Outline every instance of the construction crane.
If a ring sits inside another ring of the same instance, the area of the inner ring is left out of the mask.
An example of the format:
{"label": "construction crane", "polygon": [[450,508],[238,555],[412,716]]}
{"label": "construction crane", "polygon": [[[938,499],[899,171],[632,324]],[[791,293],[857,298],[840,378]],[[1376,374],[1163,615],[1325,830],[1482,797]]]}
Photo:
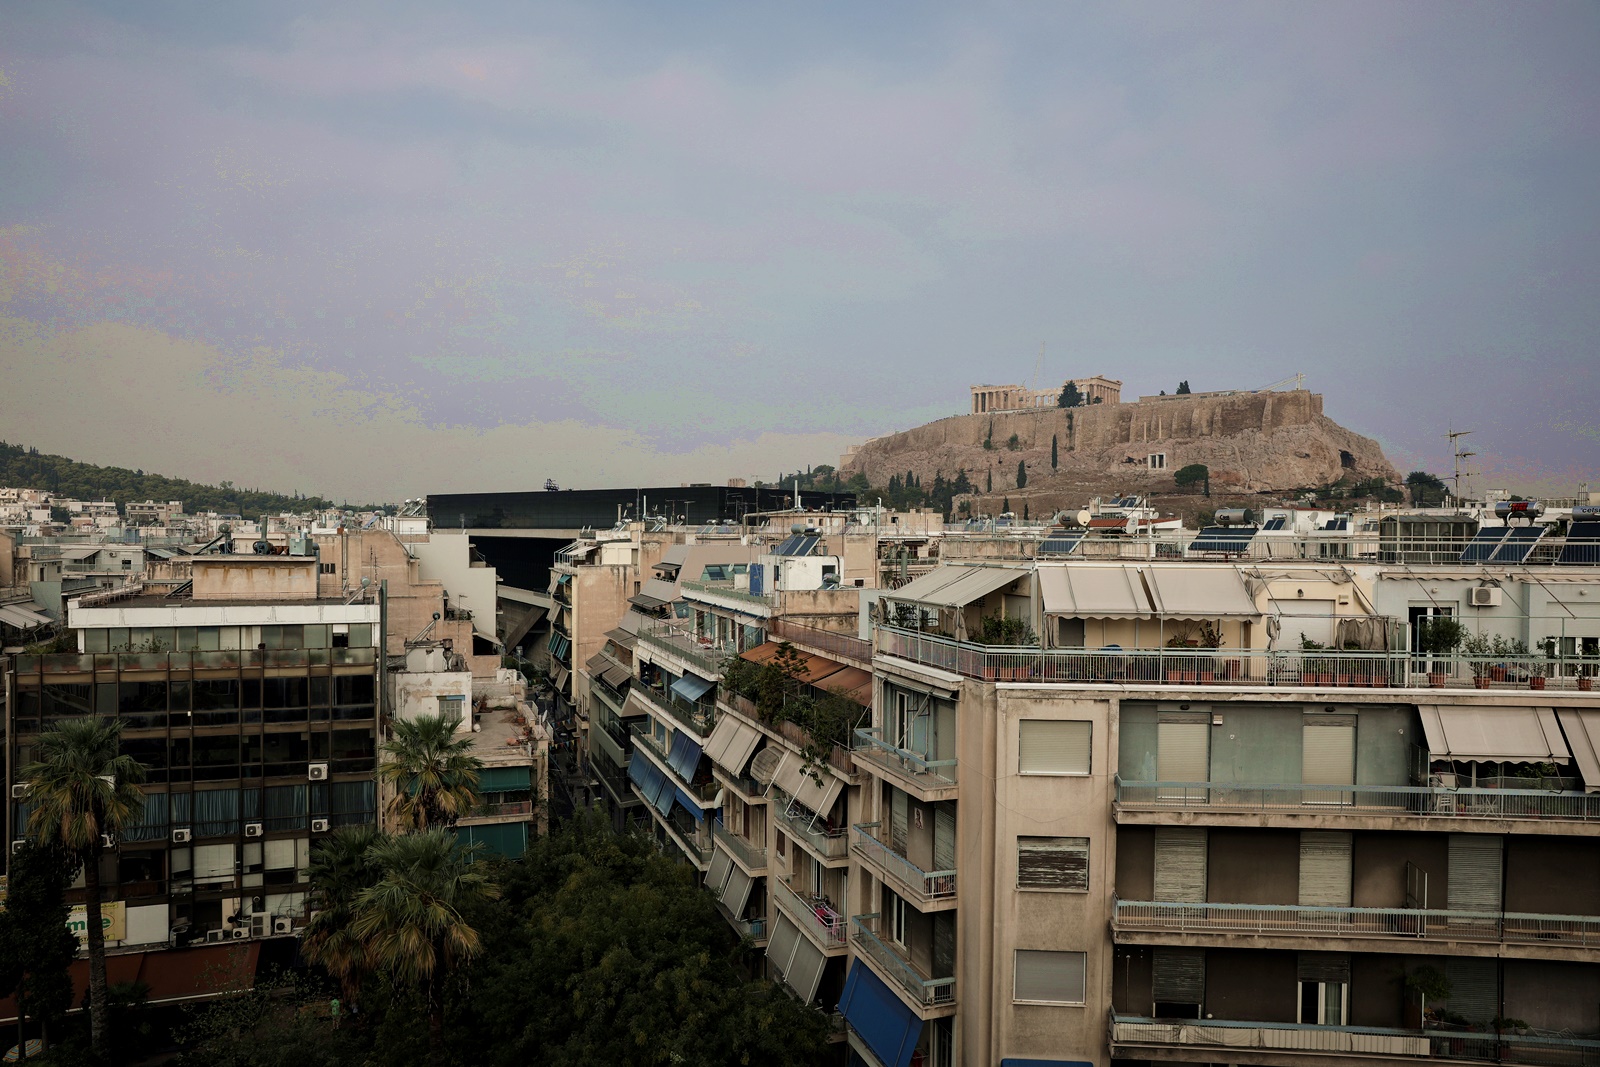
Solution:
{"label": "construction crane", "polygon": [[1259,392],[1274,391],[1293,382],[1293,389],[1298,390],[1303,389],[1303,382],[1305,375],[1302,373],[1298,373],[1258,389],[1254,391]]}
{"label": "construction crane", "polygon": [[1034,391],[1038,391],[1041,387],[1045,349],[1045,344],[1042,340],[1033,376],[1029,387]]}

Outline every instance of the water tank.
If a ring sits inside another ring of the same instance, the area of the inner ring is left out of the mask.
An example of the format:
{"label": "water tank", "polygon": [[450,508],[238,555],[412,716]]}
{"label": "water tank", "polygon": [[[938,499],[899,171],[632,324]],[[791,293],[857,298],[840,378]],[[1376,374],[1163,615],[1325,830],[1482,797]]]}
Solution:
{"label": "water tank", "polygon": [[1245,508],[1226,508],[1215,511],[1214,522],[1221,526],[1239,526],[1252,525],[1254,521],[1254,515],[1251,509]]}

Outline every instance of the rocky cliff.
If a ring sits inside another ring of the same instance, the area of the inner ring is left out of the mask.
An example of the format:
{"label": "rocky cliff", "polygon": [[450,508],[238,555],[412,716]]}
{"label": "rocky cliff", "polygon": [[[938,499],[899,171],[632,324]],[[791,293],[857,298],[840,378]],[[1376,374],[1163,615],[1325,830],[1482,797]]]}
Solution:
{"label": "rocky cliff", "polygon": [[[949,480],[962,470],[980,490],[989,471],[995,492],[1014,488],[1018,460],[1026,462],[1030,493],[1058,482],[1116,490],[1123,487],[1169,485],[1174,471],[1197,462],[1209,467],[1213,490],[1247,493],[1326,485],[1347,477],[1358,481],[1379,478],[1396,485],[1400,478],[1376,442],[1340,426],[1322,413],[1322,396],[1303,390],[1162,397],[1121,404],[951,417],[867,442],[842,459],[843,474],[864,473],[873,485],[884,485],[892,474],[915,473],[926,486],[939,471]],[[1052,438],[1056,441],[1060,470],[1051,469]],[[1151,455],[1164,455],[1160,468],[1151,469]],[[1015,450],[1007,446],[1013,433],[1017,438]]]}

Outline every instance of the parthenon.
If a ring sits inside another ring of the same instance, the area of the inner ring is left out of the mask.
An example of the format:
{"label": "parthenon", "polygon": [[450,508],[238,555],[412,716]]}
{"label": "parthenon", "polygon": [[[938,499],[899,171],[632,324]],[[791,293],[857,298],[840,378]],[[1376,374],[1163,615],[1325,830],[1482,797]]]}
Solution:
{"label": "parthenon", "polygon": [[1115,404],[1120,402],[1121,381],[1098,376],[1066,380],[1061,388],[1053,390],[1030,390],[1020,385],[971,385],[971,414],[1018,411],[1055,407],[1060,394],[1068,383],[1076,387],[1084,404],[1100,403]]}

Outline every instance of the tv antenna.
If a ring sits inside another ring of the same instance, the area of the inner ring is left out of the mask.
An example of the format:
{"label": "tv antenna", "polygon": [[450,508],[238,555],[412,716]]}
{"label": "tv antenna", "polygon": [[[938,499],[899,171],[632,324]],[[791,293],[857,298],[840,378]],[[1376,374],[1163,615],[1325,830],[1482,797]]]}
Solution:
{"label": "tv antenna", "polygon": [[1454,467],[1453,480],[1453,495],[1458,503],[1461,499],[1460,482],[1463,476],[1472,477],[1476,472],[1462,470],[1463,461],[1475,457],[1477,453],[1464,448],[1459,439],[1473,432],[1472,430],[1455,431],[1451,428],[1446,435],[1452,447]]}

